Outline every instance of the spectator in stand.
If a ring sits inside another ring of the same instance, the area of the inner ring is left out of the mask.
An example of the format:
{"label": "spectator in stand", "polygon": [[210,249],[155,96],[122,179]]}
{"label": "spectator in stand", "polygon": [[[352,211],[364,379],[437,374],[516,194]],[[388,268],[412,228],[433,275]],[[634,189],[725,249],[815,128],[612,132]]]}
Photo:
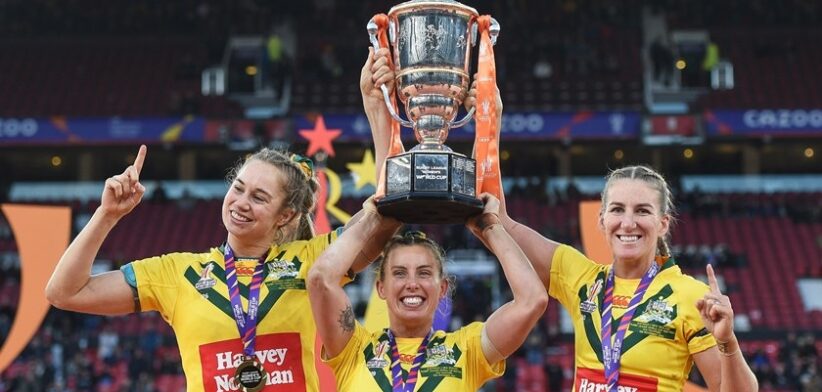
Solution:
{"label": "spectator in stand", "polygon": [[161,181],[157,181],[154,189],[152,193],[151,200],[158,203],[164,203],[168,201],[168,196],[165,187]]}
{"label": "spectator in stand", "polygon": [[[318,185],[310,159],[264,148],[236,166],[229,175],[230,188],[225,195],[221,215],[228,234],[225,243],[205,253],[175,253],[134,261],[118,270],[91,276],[90,270],[97,253],[108,234],[121,219],[140,203],[145,190],[139,179],[146,155],[146,146],[141,146],[133,164],[123,172],[106,180],[100,205],[87,225],[66,249],[46,288],[46,296],[53,305],[63,309],[94,314],[113,315],[152,310],[159,311],[176,332],[188,390],[217,390],[217,384],[252,387],[288,383],[301,390],[318,391],[319,383],[314,364],[315,323],[309,312],[304,280],[316,257],[336,239],[343,229],[315,236],[309,214],[313,209]],[[353,236],[371,238],[351,266],[357,272],[374,259],[397,228],[395,223],[376,219],[374,215],[359,213],[346,226]]]}
{"label": "spectator in stand", "polygon": [[119,341],[119,335],[114,331],[112,329],[110,325],[105,324],[97,336],[98,340],[98,358],[108,363],[114,355],[115,349],[118,345]]}

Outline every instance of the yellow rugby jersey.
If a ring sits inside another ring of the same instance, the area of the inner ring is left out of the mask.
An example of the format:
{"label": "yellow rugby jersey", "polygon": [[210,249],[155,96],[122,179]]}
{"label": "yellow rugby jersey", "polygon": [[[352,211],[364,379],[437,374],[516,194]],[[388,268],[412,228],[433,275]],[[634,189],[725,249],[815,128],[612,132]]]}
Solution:
{"label": "yellow rugby jersey", "polygon": [[[630,392],[663,391],[681,391],[693,364],[692,355],[716,345],[715,338],[707,332],[696,308],[696,303],[709,289],[707,285],[685,274],[669,259],[662,267],[643,297],[626,332],[622,349],[619,384],[621,391]],[[575,332],[575,368],[574,392],[598,391],[606,387],[602,357],[601,334],[601,311],[607,272],[610,266],[595,263],[570,246],[562,245],[555,252],[551,265],[549,294],[560,302],[571,315]],[[641,279],[623,279],[616,277],[613,301],[613,328],[617,327]],[[580,306],[586,299],[596,303],[596,309],[589,316],[582,313]]]}
{"label": "yellow rugby jersey", "polygon": [[[181,355],[188,391],[222,392],[240,390],[233,378],[235,369],[241,362],[243,346],[231,308],[225,277],[224,255],[220,248],[214,248],[208,253],[174,253],[131,262],[142,310],[157,310],[174,329]],[[306,276],[317,257],[337,238],[339,231],[335,231],[306,241],[298,241],[271,247],[264,268],[265,277],[260,292],[255,349],[257,357],[264,367],[268,376],[264,392],[319,391],[319,383],[314,361],[314,350],[316,329],[305,285]],[[236,265],[243,306],[246,311],[250,282],[257,259],[238,259]]]}
{"label": "yellow rugby jersey", "polygon": [[[443,391],[477,391],[487,380],[501,376],[505,369],[505,360],[490,365],[481,349],[481,333],[484,323],[475,322],[454,332],[435,331],[428,344],[425,362],[421,365],[414,391],[422,392]],[[335,357],[324,361],[330,365],[335,375],[339,391],[369,392],[374,391],[392,392],[391,352],[387,334],[383,331],[371,333],[357,322],[352,337],[342,352]],[[404,375],[406,376],[423,338],[396,338]]]}

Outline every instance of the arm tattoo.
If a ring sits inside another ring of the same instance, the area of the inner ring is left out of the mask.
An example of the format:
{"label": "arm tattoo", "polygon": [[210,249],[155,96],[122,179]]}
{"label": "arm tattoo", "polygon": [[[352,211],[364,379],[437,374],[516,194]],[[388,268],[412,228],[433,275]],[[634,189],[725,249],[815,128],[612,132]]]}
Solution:
{"label": "arm tattoo", "polygon": [[351,305],[349,304],[345,309],[340,312],[340,316],[338,320],[341,327],[344,332],[350,332],[354,330],[354,313]]}
{"label": "arm tattoo", "polygon": [[720,352],[724,354],[726,354],[728,350],[728,342],[723,342],[717,341],[717,346]]}

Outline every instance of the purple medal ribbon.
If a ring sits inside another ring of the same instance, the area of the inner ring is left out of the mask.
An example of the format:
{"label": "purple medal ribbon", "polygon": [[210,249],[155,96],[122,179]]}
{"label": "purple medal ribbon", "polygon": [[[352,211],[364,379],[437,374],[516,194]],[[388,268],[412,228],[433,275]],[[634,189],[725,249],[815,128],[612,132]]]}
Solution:
{"label": "purple medal ribbon", "polygon": [[608,392],[617,392],[618,387],[620,360],[623,339],[637,307],[660,268],[658,262],[653,262],[650,268],[642,278],[636,289],[627,309],[621,319],[612,345],[611,338],[613,294],[615,283],[613,267],[608,271],[606,282],[601,323],[601,335],[605,378]]}
{"label": "purple medal ribbon", "polygon": [[413,392],[416,384],[418,372],[422,364],[425,360],[427,346],[430,338],[434,330],[429,331],[421,343],[418,349],[412,365],[405,380],[403,380],[402,373],[402,368],[400,364],[400,357],[396,340],[390,329],[387,332],[391,349],[393,388],[393,392]]}
{"label": "purple medal ribbon", "polygon": [[231,302],[233,313],[243,344],[243,352],[245,357],[253,358],[255,351],[255,344],[260,287],[263,280],[263,268],[268,252],[260,257],[254,271],[249,289],[248,300],[248,313],[244,312],[241,301],[238,284],[234,252],[226,242],[225,249],[225,262],[226,282],[228,286],[230,302]]}

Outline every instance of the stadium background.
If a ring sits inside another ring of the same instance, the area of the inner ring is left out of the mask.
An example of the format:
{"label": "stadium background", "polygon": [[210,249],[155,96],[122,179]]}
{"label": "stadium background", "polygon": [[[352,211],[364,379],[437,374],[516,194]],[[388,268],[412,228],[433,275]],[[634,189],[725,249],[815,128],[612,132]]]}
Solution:
{"label": "stadium background", "polygon": [[[659,1],[650,6],[640,1],[512,1],[469,1],[480,13],[493,15],[503,26],[496,50],[498,79],[505,107],[501,157],[511,215],[558,241],[579,245],[578,201],[596,198],[607,169],[644,162],[662,171],[676,187],[679,222],[673,232],[674,252],[685,270],[702,277],[706,262],[716,265],[738,316],[737,327],[744,351],[765,391],[821,391],[818,356],[822,329],[822,264],[822,80],[817,71],[822,55],[822,4],[808,0],[764,1]],[[131,162],[139,142],[150,144],[142,179],[149,189],[143,203],[115,229],[99,254],[98,269],[105,270],[134,259],[175,250],[201,250],[224,240],[218,213],[226,167],[261,145],[285,145],[304,153],[308,144],[297,131],[315,128],[317,118],[342,132],[326,165],[342,179],[340,209],[352,213],[373,187],[358,187],[347,164],[362,162],[370,143],[361,108],[358,79],[368,43],[364,25],[371,15],[389,10],[390,2],[315,0],[306,2],[136,1],[124,3],[83,0],[5,0],[0,9],[0,202],[70,205],[77,232],[97,205],[103,180]],[[52,310],[28,346],[0,376],[0,391],[184,391],[176,344],[168,326],[154,313],[107,319]],[[511,359],[505,376],[485,390],[510,391],[568,391],[573,370],[573,348],[564,313],[554,300],[524,347]],[[452,266],[460,275],[454,299],[453,325],[485,317],[508,293],[489,270],[494,263],[461,226],[424,226],[448,248]],[[4,341],[19,310],[20,266],[10,226],[0,218],[0,341]],[[458,151],[470,151],[469,132],[455,130],[447,143]],[[368,278],[349,289],[365,312]]]}

